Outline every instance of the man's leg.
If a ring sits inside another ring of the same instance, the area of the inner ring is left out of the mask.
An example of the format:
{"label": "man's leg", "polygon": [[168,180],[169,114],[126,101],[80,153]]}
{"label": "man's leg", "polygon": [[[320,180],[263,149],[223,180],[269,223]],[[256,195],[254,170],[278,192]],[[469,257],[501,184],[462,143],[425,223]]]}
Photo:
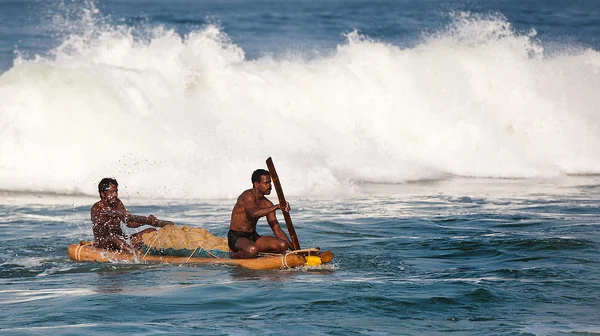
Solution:
{"label": "man's leg", "polygon": [[231,250],[230,255],[232,259],[244,259],[253,258],[257,256],[259,251],[256,245],[251,241],[247,238],[243,237],[238,237],[235,244],[236,251]]}
{"label": "man's leg", "polygon": [[287,243],[283,240],[277,237],[271,236],[262,236],[256,241],[256,245],[258,249],[258,252],[265,252],[284,253],[287,249]]}

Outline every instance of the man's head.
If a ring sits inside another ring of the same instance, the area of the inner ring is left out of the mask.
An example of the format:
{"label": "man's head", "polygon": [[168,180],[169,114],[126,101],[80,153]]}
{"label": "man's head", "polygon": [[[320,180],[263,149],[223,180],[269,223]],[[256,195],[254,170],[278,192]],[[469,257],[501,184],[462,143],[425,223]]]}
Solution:
{"label": "man's head", "polygon": [[270,178],[270,174],[269,171],[262,169],[258,169],[254,171],[251,178],[252,183],[261,181],[261,176],[269,176]]}
{"label": "man's head", "polygon": [[262,194],[269,195],[272,189],[271,184],[271,179],[269,171],[262,169],[258,169],[253,172],[251,180],[255,189],[259,190]]}
{"label": "man's head", "polygon": [[115,202],[118,195],[118,183],[116,179],[112,178],[104,178],[98,183],[98,188],[99,194],[102,199],[107,198],[111,203]]}

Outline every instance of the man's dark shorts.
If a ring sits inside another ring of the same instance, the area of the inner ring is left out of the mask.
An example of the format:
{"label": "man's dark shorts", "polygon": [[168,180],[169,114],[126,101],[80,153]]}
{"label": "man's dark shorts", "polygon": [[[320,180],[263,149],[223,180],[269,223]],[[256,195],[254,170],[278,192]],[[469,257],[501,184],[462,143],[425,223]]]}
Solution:
{"label": "man's dark shorts", "polygon": [[227,236],[228,238],[228,245],[231,251],[236,252],[239,250],[235,247],[235,244],[238,238],[243,237],[248,239],[254,243],[261,237],[256,231],[252,232],[243,232],[231,230],[230,229]]}

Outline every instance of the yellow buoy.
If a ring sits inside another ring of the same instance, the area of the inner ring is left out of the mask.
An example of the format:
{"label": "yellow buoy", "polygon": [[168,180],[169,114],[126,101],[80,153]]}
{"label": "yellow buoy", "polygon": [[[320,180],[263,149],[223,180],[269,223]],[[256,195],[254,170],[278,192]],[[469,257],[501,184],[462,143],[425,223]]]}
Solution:
{"label": "yellow buoy", "polygon": [[321,258],[318,256],[306,256],[306,261],[305,266],[317,266],[321,265]]}

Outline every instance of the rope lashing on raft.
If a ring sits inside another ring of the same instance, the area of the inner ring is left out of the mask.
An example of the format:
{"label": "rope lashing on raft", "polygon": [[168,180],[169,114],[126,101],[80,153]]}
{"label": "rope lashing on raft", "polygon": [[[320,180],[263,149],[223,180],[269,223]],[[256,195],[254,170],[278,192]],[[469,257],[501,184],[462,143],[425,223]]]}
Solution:
{"label": "rope lashing on raft", "polygon": [[79,245],[76,247],[75,252],[75,259],[77,260],[81,260],[81,252],[83,249],[83,247],[93,245],[93,242],[87,242],[81,241]]}
{"label": "rope lashing on raft", "polygon": [[[148,248],[145,253],[141,260],[143,261],[148,254],[150,250],[150,248]],[[155,243],[159,236],[157,235],[159,234],[156,234],[154,239],[152,243],[152,245]]]}
{"label": "rope lashing on raft", "polygon": [[200,246],[199,244],[192,252],[186,260],[187,263],[190,259],[198,249]]}
{"label": "rope lashing on raft", "polygon": [[320,252],[320,249],[316,248],[309,248],[305,249],[301,249],[292,251],[294,253],[312,252]]}
{"label": "rope lashing on raft", "polygon": [[200,247],[201,252],[203,250],[208,254],[214,258],[219,259],[221,258],[207,250],[206,248],[204,248],[199,244],[190,255],[186,260],[186,262],[188,262]]}
{"label": "rope lashing on raft", "polygon": [[[286,260],[287,256],[291,254],[307,253],[314,252],[321,252],[321,250],[317,248],[306,248],[308,249],[303,249],[286,252],[285,254],[280,254],[264,252],[259,253],[259,255],[266,256],[273,256],[282,255],[282,262],[283,266],[288,267]],[[321,256],[315,255],[306,255],[305,258],[306,259],[305,266],[318,266],[322,264]]]}
{"label": "rope lashing on raft", "polygon": [[258,255],[263,256],[281,256],[281,260],[282,268],[290,268],[290,267],[287,263],[287,256],[291,254],[295,254],[294,251],[290,251],[292,252],[287,252],[283,254],[275,253],[263,252],[259,252]]}
{"label": "rope lashing on raft", "polygon": [[[190,255],[187,260],[189,261],[189,260],[195,253],[199,248],[201,252],[203,249],[206,253],[215,258],[219,259],[221,257],[219,257],[202,245],[202,243],[199,243],[198,245]],[[187,244],[188,242],[201,241],[196,239],[197,240],[189,240],[183,241]]]}
{"label": "rope lashing on raft", "polygon": [[284,268],[289,268],[288,264],[287,263],[287,257],[288,253],[280,255],[282,256],[282,264]]}

